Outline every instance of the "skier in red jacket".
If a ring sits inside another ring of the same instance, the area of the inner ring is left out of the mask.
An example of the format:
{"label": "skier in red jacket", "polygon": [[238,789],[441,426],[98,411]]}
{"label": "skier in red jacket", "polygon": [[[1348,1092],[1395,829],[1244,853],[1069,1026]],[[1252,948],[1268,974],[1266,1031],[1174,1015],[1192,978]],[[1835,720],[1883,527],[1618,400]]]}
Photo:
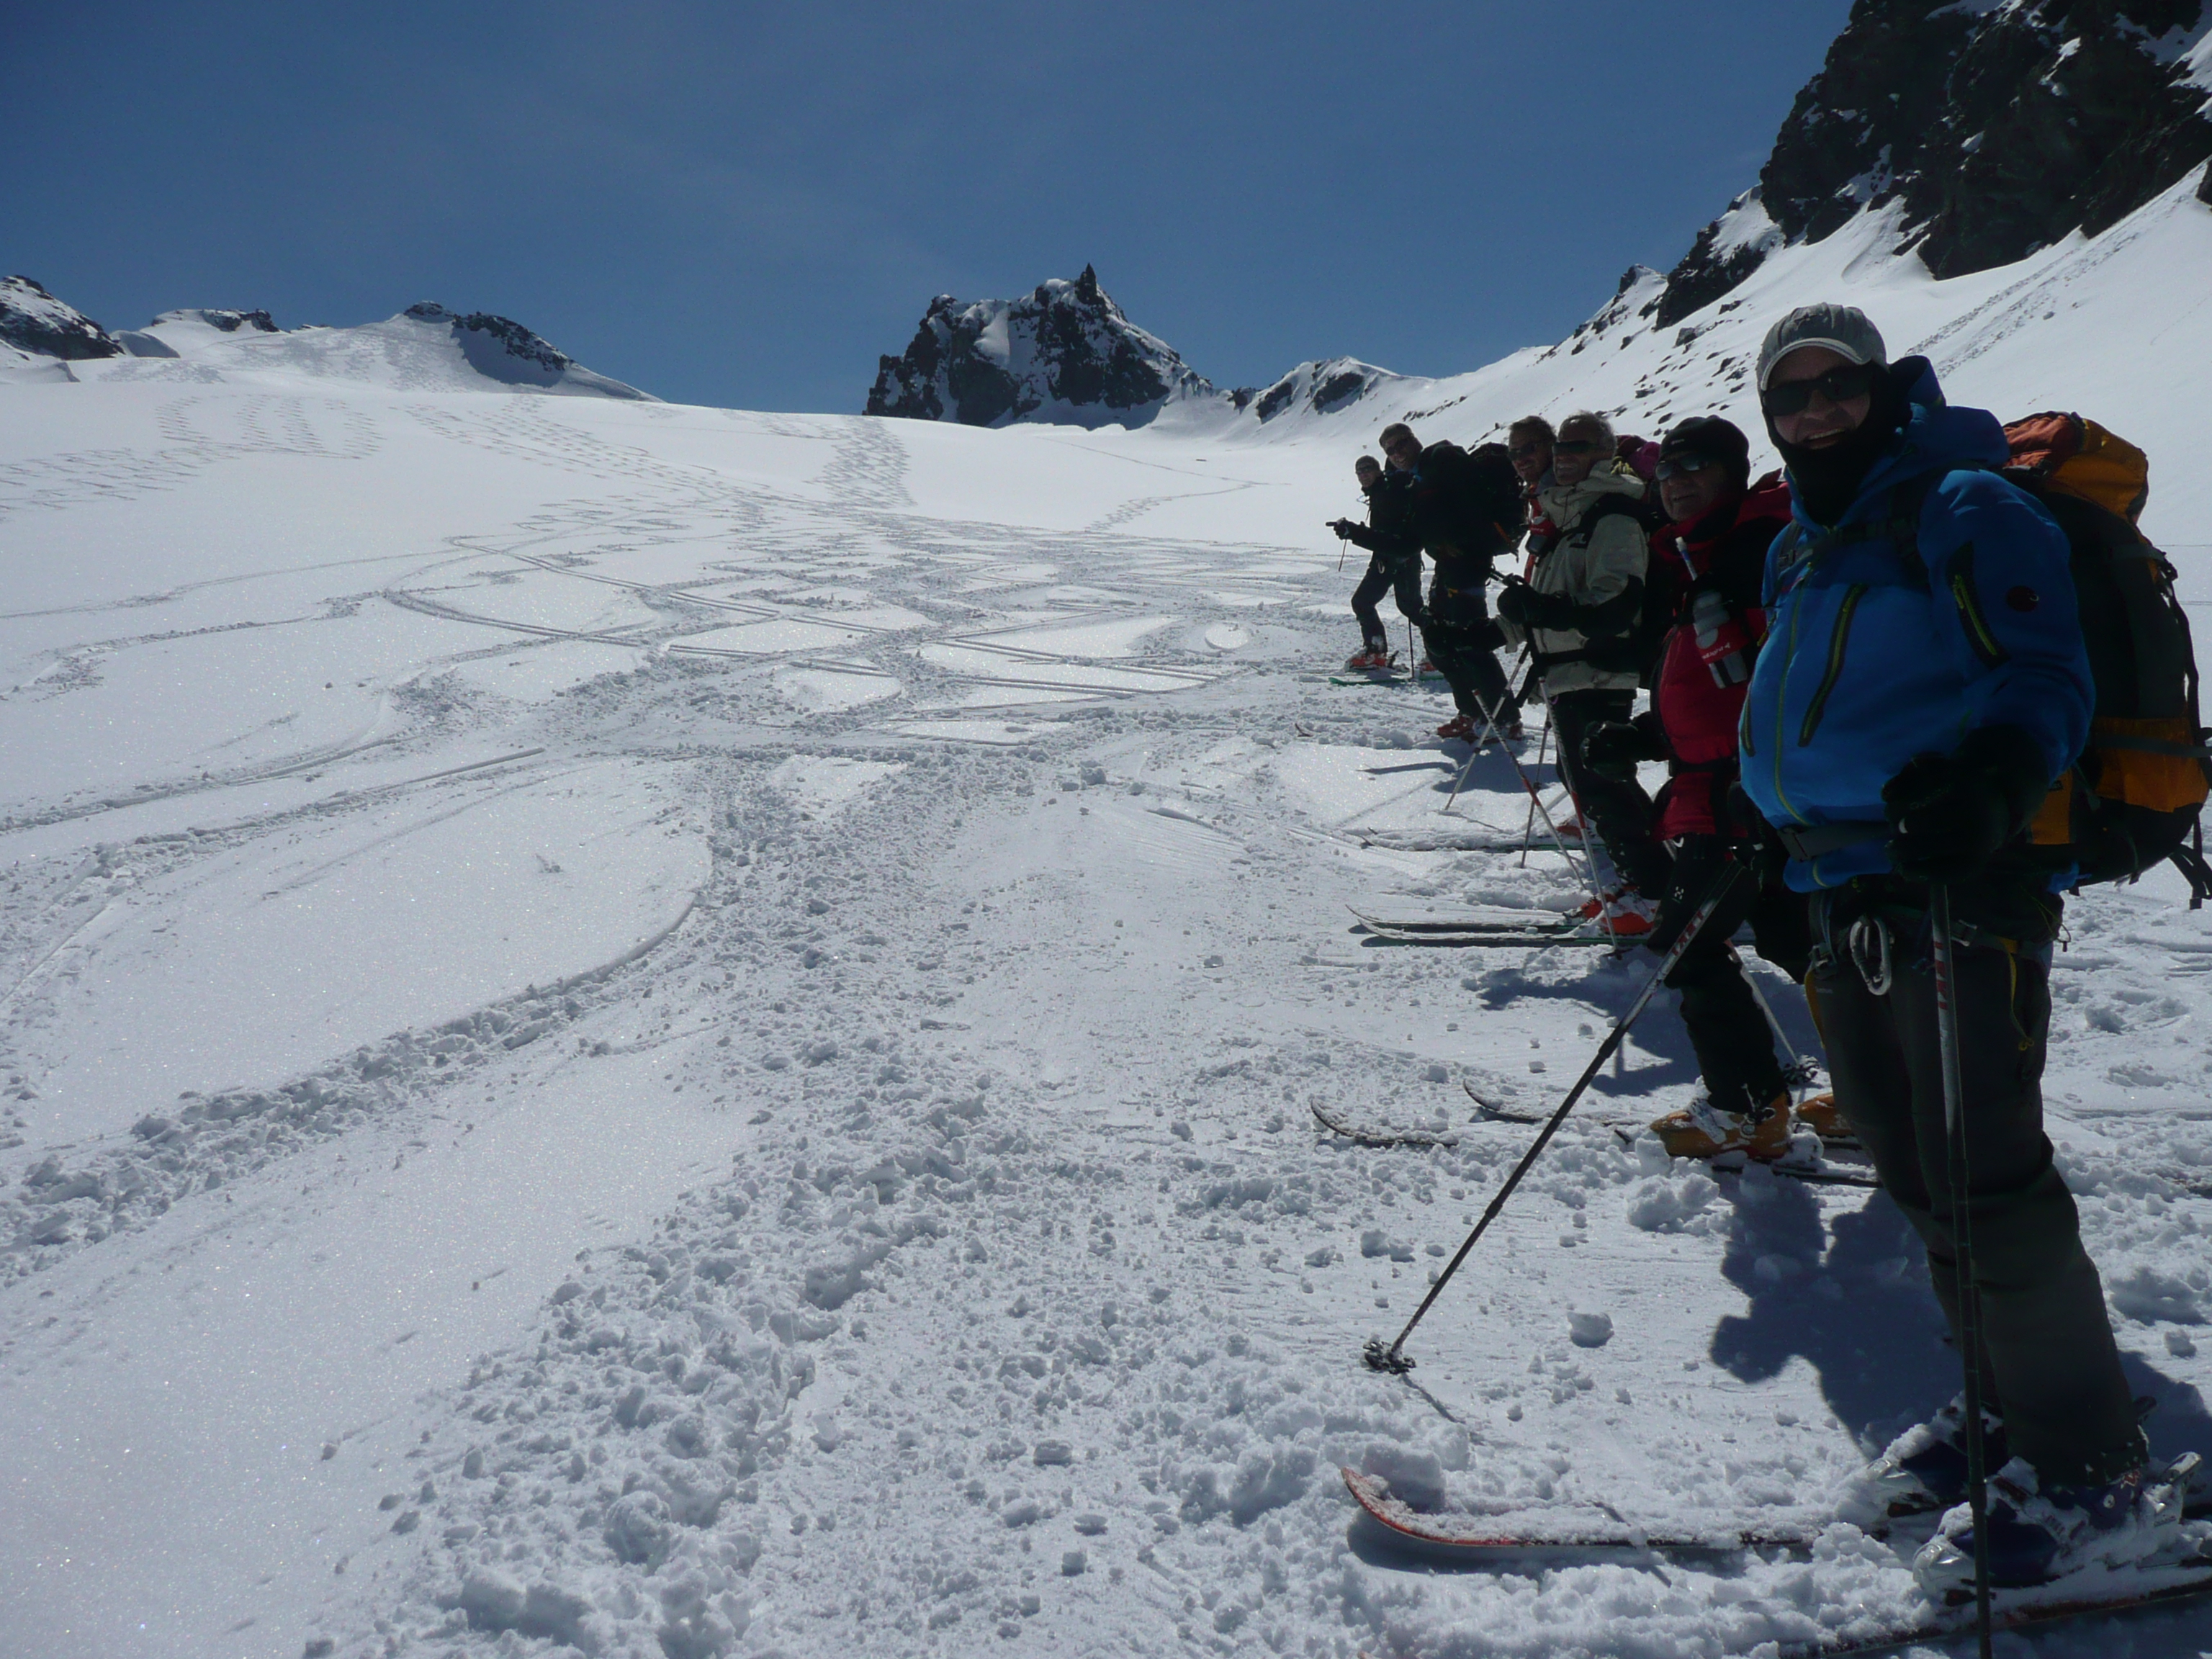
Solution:
{"label": "skier in red jacket", "polygon": [[[1677,424],[1661,443],[1656,482],[1668,522],[1651,534],[1650,563],[1655,580],[1663,569],[1674,591],[1674,622],[1662,645],[1650,711],[1632,721],[1595,726],[1584,738],[1585,764],[1619,777],[1632,777],[1638,760],[1666,760],[1670,775],[1657,799],[1655,838],[1673,849],[1672,872],[1649,946],[1664,951],[1741,836],[1727,804],[1737,775],[1737,726],[1765,619],[1759,605],[1767,549],[1790,520],[1790,492],[1778,472],[1751,483],[1746,434],[1725,419],[1703,416]],[[1789,1081],[1767,1024],[1725,942],[1747,917],[1760,954],[1802,981],[1811,945],[1803,901],[1776,883],[1754,891],[1745,886],[1735,915],[1716,915],[1671,975],[1706,1087],[1705,1098],[1651,1126],[1672,1156],[1706,1158],[1740,1150],[1761,1158],[1780,1158],[1790,1148]]]}

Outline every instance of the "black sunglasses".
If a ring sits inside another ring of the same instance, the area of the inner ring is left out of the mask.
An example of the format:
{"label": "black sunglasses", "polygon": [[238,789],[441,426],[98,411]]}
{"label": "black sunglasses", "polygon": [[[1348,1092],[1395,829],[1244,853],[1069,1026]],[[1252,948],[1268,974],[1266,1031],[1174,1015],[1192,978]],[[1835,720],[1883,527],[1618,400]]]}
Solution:
{"label": "black sunglasses", "polygon": [[1602,447],[1599,441],[1559,439],[1554,441],[1553,447],[1555,453],[1576,455],[1589,453],[1600,450]]}
{"label": "black sunglasses", "polygon": [[1870,396],[1876,372],[1872,366],[1847,364],[1834,368],[1813,379],[1771,385],[1761,395],[1761,406],[1767,414],[1778,416],[1795,416],[1808,408],[1816,392],[1837,405]]}
{"label": "black sunglasses", "polygon": [[1720,462],[1713,459],[1692,453],[1662,460],[1655,470],[1656,479],[1662,482],[1679,475],[1693,473],[1720,465]]}
{"label": "black sunglasses", "polygon": [[1530,442],[1511,446],[1508,453],[1513,459],[1524,459],[1532,458],[1542,453],[1544,447],[1541,443]]}

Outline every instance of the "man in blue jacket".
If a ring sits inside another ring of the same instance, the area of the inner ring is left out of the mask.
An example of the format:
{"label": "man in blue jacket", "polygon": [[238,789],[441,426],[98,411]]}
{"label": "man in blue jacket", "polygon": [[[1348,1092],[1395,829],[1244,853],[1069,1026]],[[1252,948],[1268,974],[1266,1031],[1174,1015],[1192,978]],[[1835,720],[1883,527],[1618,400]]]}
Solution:
{"label": "man in blue jacket", "polygon": [[[2050,1010],[2047,981],[2061,902],[2025,852],[2025,825],[2084,745],[2095,696],[2061,530],[2039,504],[1997,475],[2009,448],[1992,414],[1947,405],[1926,359],[1889,363],[1880,333],[1857,309],[1826,304],[1794,311],[1768,333],[1758,366],[1762,408],[1790,476],[1794,520],[1770,550],[1765,590],[1770,624],[1740,729],[1742,784],[1790,854],[1785,879],[1808,898],[1817,945],[1808,987],[1820,1012],[1839,1110],[1863,1139],[1887,1189],[1926,1242],[1935,1291],[1957,1332],[1956,1279],[1929,916],[1929,884],[1946,883],[1953,896],[1959,1032],[1989,1455],[1992,1577],[1998,1583],[2041,1583],[2092,1564],[2135,1561],[2172,1540],[2179,1509],[2146,1474],[2147,1450],[2075,1210],[2042,1127],[2039,1086]],[[1844,1507],[1853,1520],[1942,1508],[1949,1511],[1915,1565],[1931,1593],[1972,1581],[1962,1399],[1899,1439],[1855,1484]]]}

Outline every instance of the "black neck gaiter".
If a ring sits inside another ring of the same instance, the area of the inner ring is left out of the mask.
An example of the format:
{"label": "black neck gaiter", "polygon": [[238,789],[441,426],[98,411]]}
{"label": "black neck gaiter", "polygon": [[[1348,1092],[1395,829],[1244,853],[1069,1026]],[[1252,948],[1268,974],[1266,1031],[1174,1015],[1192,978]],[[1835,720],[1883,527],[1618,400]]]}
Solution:
{"label": "black neck gaiter", "polygon": [[1782,441],[1771,416],[1765,419],[1768,430],[1785,463],[1800,501],[1808,514],[1818,524],[1832,527],[1852,504],[1867,474],[1890,448],[1909,413],[1910,404],[1896,386],[1893,374],[1877,377],[1868,420],[1834,445],[1815,450]]}

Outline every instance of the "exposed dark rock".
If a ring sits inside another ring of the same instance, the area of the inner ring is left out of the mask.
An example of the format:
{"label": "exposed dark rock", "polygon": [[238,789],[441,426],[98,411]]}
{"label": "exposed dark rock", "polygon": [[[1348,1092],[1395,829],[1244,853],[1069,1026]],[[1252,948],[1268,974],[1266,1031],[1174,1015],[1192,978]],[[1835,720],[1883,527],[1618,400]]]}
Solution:
{"label": "exposed dark rock", "polygon": [[1298,406],[1322,414],[1334,413],[1365,396],[1371,389],[1400,378],[1390,372],[1349,357],[1302,363],[1272,386],[1256,394],[1243,393],[1243,403],[1232,395],[1231,402],[1241,410],[1248,401],[1256,418],[1263,424]]}
{"label": "exposed dark rock", "polygon": [[232,333],[240,331],[275,333],[281,331],[266,308],[246,311],[209,308],[185,308],[163,312],[152,319],[152,326],[175,321],[190,320],[201,322],[222,332]]}
{"label": "exposed dark rock", "polygon": [[933,300],[904,355],[883,357],[866,406],[867,414],[988,426],[1030,417],[1082,422],[1116,420],[1133,424],[1149,418],[1170,398],[1218,395],[1164,343],[1129,322],[1086,266],[1079,279],[1048,281],[1021,300],[963,302],[944,294]]}
{"label": "exposed dark rock", "polygon": [[[2076,230],[2094,235],[2181,179],[2212,154],[2206,89],[2190,83],[2184,49],[2212,16],[2212,0],[2030,0],[1987,9],[1917,0],[1856,0],[1849,21],[1785,119],[1756,193],[1707,228],[1670,276],[1655,318],[1666,325],[1729,292],[1777,245],[1825,239],[1865,207],[1900,201],[1902,240],[1941,277],[2011,263]],[[1763,214],[1772,236],[1743,234],[1752,214]],[[2212,177],[2198,195],[2212,204]]]}
{"label": "exposed dark rock", "polygon": [[0,342],[23,352],[70,361],[83,361],[125,355],[125,347],[105,329],[52,295],[33,279],[19,275],[0,279]]}
{"label": "exposed dark rock", "polygon": [[519,323],[491,313],[456,314],[436,302],[422,302],[409,307],[404,315],[424,322],[448,322],[457,340],[469,332],[487,337],[509,356],[537,365],[554,374],[572,368],[574,360]]}

